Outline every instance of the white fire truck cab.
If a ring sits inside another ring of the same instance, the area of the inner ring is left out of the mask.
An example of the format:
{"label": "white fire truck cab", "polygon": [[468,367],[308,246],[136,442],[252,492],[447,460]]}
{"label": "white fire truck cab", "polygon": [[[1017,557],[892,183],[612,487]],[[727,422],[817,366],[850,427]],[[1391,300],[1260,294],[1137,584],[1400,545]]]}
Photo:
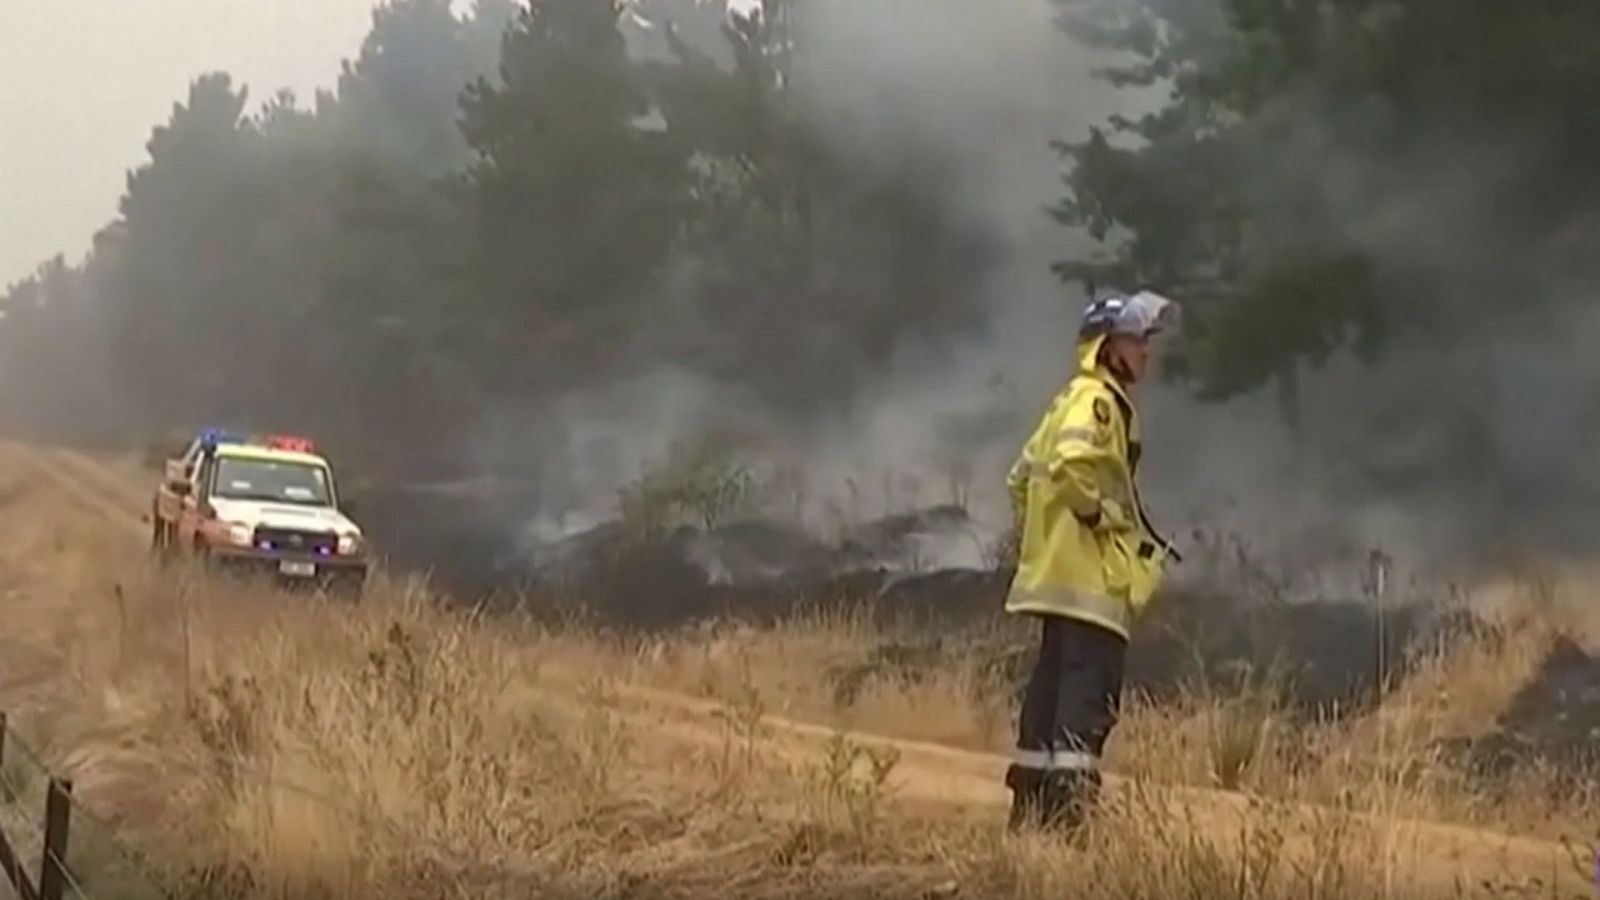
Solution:
{"label": "white fire truck cab", "polygon": [[332,466],[307,439],[289,436],[253,437],[209,429],[195,437],[181,455],[166,460],[164,478],[152,501],[152,550],[165,559],[187,552],[214,568],[263,573],[288,582],[358,588],[365,583],[370,565],[362,529],[347,515],[348,505],[342,508]]}

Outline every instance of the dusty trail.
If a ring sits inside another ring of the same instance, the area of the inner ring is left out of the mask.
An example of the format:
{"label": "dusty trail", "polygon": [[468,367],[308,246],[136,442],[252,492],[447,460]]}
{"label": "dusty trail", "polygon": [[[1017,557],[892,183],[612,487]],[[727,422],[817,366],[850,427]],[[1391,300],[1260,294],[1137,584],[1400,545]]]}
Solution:
{"label": "dusty trail", "polygon": [[148,495],[141,501],[139,489],[129,483],[124,476],[76,451],[64,449],[33,449],[5,443],[0,449],[6,459],[19,464],[57,485],[74,505],[141,536],[147,533],[141,517],[147,509]]}
{"label": "dusty trail", "polygon": [[[1282,811],[1308,821],[1332,815],[1344,816],[1405,856],[1433,860],[1410,887],[1437,887],[1451,882],[1478,883],[1511,872],[1544,872],[1552,889],[1573,891],[1556,896],[1585,896],[1582,850],[1557,843],[1448,824],[1342,812],[1302,803],[1280,804]],[[899,760],[889,782],[897,798],[922,804],[986,808],[998,823],[1011,797],[1001,782],[1009,760],[1001,756],[924,742],[853,732],[845,736],[856,745],[894,753]],[[615,687],[622,714],[686,741],[709,747],[724,742],[731,714],[726,705],[644,687],[625,685]],[[1188,787],[1139,785],[1115,774],[1106,777],[1110,797],[1154,789],[1173,816],[1210,835],[1237,836],[1253,812],[1244,794]],[[833,728],[764,714],[756,736],[763,754],[780,756],[798,765],[817,760],[840,732]],[[578,684],[582,673],[547,671],[548,675]]]}
{"label": "dusty trail", "polygon": [[[1450,896],[1455,886],[1504,880],[1509,873],[1543,883],[1542,897],[1573,898],[1592,896],[1584,852],[1562,844],[1437,823],[1383,819],[1294,804],[1283,809],[1307,822],[1330,816],[1346,816],[1387,855],[1406,860],[1406,877],[1394,887]],[[823,757],[838,731],[825,726],[768,715],[741,726],[729,721],[738,715],[723,704],[635,684],[610,685],[617,715],[656,738],[663,759],[690,747],[712,750],[729,742],[730,729],[744,728],[742,737],[766,757],[798,767],[812,766]],[[1000,782],[1008,761],[1000,756],[929,743],[852,732],[847,738],[856,745],[893,752],[899,760],[890,777],[890,790],[903,803],[949,815],[976,815],[999,824],[1010,797]],[[149,485],[135,484],[133,472],[73,451],[0,444],[0,461],[15,463],[55,485],[75,510],[114,522],[131,538],[145,539],[147,528],[140,520],[147,507]],[[1241,833],[1253,801],[1239,794],[1190,788],[1138,785],[1114,776],[1108,779],[1112,798],[1159,794],[1159,802],[1173,817],[1224,841]],[[556,689],[575,688],[594,676],[552,663],[541,674],[541,682]],[[1287,851],[1310,862],[1317,851],[1306,838],[1288,842]]]}

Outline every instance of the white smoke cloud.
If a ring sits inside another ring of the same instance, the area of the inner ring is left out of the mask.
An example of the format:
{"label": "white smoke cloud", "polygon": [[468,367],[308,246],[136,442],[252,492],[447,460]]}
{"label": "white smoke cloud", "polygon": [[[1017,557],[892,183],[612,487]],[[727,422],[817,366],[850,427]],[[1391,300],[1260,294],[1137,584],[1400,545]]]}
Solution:
{"label": "white smoke cloud", "polygon": [[[1050,273],[1050,263],[1088,249],[1087,240],[1060,227],[1044,212],[1065,190],[1051,140],[1079,138],[1113,112],[1136,114],[1161,102],[1160,92],[1113,89],[1091,75],[1099,60],[1057,30],[1049,0],[806,1],[793,7],[797,41],[806,48],[794,77],[802,113],[858,164],[889,169],[910,160],[935,158],[951,172],[944,201],[1001,242],[1005,253],[983,287],[990,315],[984,329],[950,346],[903,345],[884,380],[852,397],[828,420],[795,422],[774,417],[736,387],[675,370],[568,399],[567,412],[542,433],[569,469],[557,478],[586,523],[608,514],[618,487],[664,456],[668,446],[718,425],[747,434],[757,460],[803,468],[812,499],[800,513],[812,525],[825,524],[830,509],[874,515],[963,498],[991,531],[1004,523],[1003,473],[1051,395],[1070,374],[1072,334],[1082,298]],[[1365,366],[1341,354],[1302,380],[1304,433],[1291,435],[1272,391],[1205,406],[1178,389],[1151,384],[1140,389],[1146,440],[1146,494],[1159,521],[1182,537],[1197,526],[1240,532],[1254,550],[1315,582],[1329,566],[1350,573],[1377,546],[1424,567],[1494,537],[1505,484],[1520,485],[1533,507],[1503,524],[1526,534],[1531,516],[1562,532],[1544,495],[1600,493],[1600,466],[1583,453],[1600,431],[1585,388],[1600,383],[1600,364],[1582,339],[1598,323],[1590,316],[1430,346],[1397,348],[1380,366]],[[1468,153],[1445,147],[1390,172],[1378,191],[1352,190],[1374,177],[1367,160],[1328,154],[1331,124],[1309,119],[1301,124],[1305,151],[1347,231],[1380,261],[1389,253],[1448,274],[1466,257],[1496,253],[1499,226],[1485,186],[1527,162],[1487,143]],[[1544,295],[1581,292],[1588,269],[1571,250],[1595,229],[1576,226],[1551,253],[1570,264],[1528,288]],[[1437,471],[1456,460],[1464,426],[1486,422],[1484,471]],[[1464,283],[1459,303],[1480,302]]]}
{"label": "white smoke cloud", "polygon": [[1050,263],[1072,250],[1071,238],[1045,211],[1061,194],[1060,165],[1049,141],[1082,136],[1090,125],[1131,99],[1094,81],[1089,70],[1094,61],[1057,29],[1049,0],[875,2],[809,0],[791,7],[798,53],[793,80],[800,113],[856,165],[888,169],[910,160],[935,160],[952,174],[942,201],[999,242],[1005,254],[983,287],[990,318],[984,331],[953,347],[901,346],[885,380],[840,404],[843,411],[827,421],[781,422],[732,386],[673,370],[568,398],[556,457],[581,461],[560,477],[591,521],[613,502],[616,489],[664,454],[666,447],[720,425],[754,436],[767,460],[802,467],[815,498],[805,513],[811,525],[825,518],[824,508],[876,515],[965,498],[977,516],[997,529],[1004,514],[1003,475],[1034,416],[1070,372],[1072,335],[1080,299],[1049,272]]}

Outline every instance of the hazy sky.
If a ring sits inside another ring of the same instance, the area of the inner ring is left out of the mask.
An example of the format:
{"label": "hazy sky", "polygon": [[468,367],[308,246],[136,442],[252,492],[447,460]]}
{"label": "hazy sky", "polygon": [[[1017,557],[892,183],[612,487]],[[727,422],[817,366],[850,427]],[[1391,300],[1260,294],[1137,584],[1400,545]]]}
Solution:
{"label": "hazy sky", "polygon": [[73,262],[85,251],[93,232],[113,217],[127,171],[142,161],[151,127],[169,116],[172,104],[185,96],[189,81],[205,70],[224,69],[249,85],[253,105],[286,85],[308,101],[315,86],[331,84],[342,58],[353,56],[368,28],[374,0],[0,0],[0,287],[28,274],[42,259],[61,251]]}

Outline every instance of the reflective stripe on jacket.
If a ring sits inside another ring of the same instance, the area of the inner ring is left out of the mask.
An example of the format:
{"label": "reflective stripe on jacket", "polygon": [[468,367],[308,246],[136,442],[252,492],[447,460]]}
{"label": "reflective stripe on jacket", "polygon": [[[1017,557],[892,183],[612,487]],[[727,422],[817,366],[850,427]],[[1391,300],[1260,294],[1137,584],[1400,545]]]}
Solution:
{"label": "reflective stripe on jacket", "polygon": [[1007,483],[1019,529],[1018,567],[1005,605],[1008,613],[1058,615],[1087,621],[1129,638],[1132,625],[1162,582],[1170,546],[1151,528],[1138,496],[1135,478],[1140,447],[1137,414],[1124,389],[1097,361],[1104,337],[1079,344],[1077,373],[1054,401],[1011,470]]}

